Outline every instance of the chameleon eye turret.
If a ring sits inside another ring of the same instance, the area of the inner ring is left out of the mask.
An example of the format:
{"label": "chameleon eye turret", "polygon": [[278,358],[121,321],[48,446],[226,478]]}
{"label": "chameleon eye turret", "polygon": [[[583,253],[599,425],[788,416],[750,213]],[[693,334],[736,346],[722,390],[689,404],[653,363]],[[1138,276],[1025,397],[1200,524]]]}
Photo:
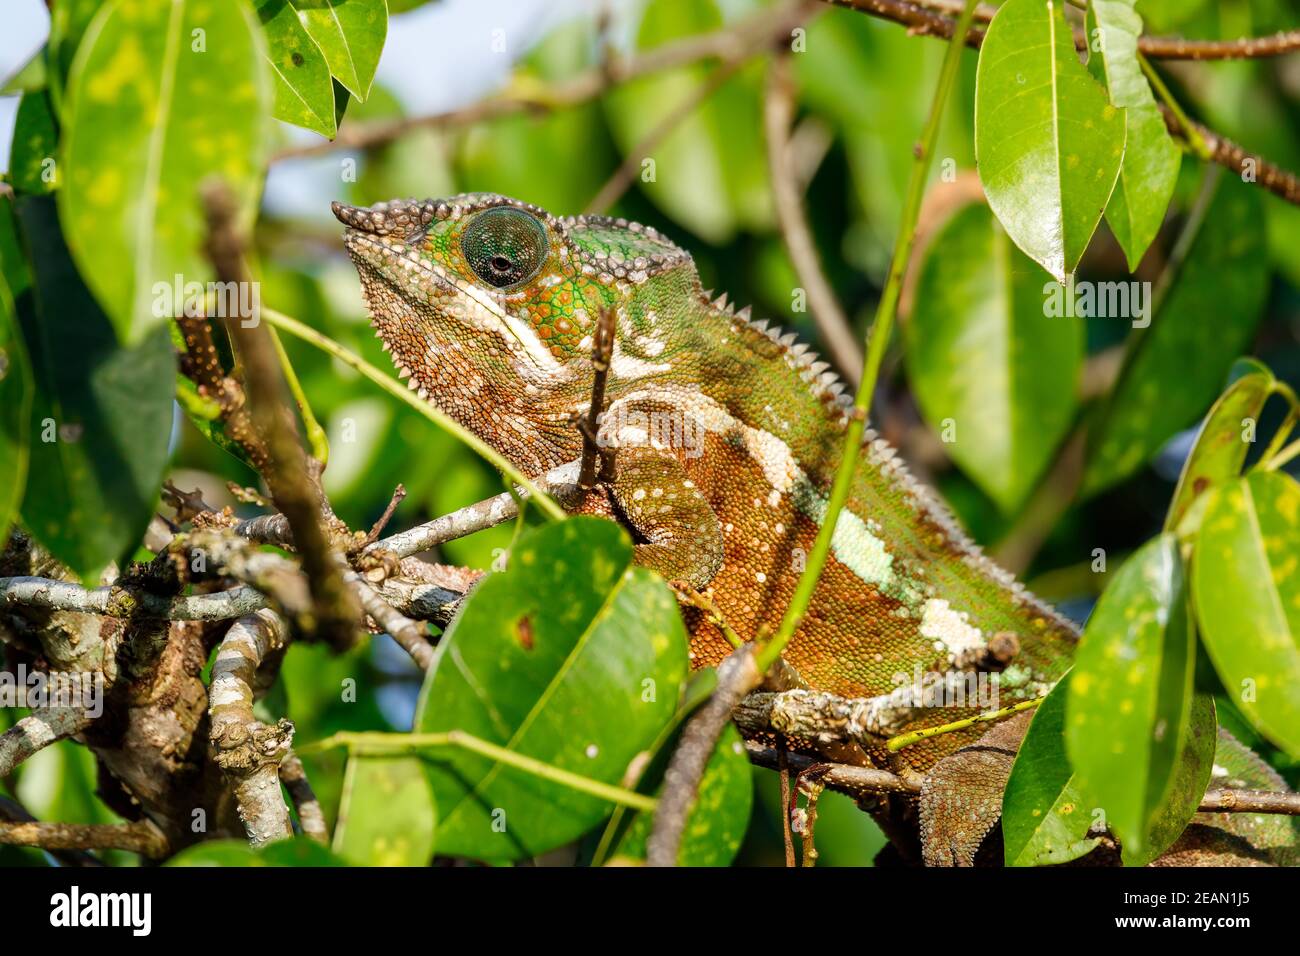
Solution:
{"label": "chameleon eye turret", "polygon": [[536,218],[524,210],[510,207],[494,207],[478,213],[465,228],[461,241],[462,254],[477,277],[494,288],[503,289],[517,288],[535,277],[542,267],[549,246],[545,226]]}

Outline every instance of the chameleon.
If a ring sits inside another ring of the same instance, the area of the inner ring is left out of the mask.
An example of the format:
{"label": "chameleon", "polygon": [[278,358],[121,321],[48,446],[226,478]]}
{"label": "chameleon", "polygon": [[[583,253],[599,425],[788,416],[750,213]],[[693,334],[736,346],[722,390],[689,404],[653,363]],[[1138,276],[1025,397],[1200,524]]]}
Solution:
{"label": "chameleon", "polygon": [[[717,620],[746,640],[776,630],[822,523],[853,407],[845,386],[810,347],[704,288],[691,255],[656,229],[614,217],[561,216],[498,194],[470,193],[442,199],[388,201],[365,208],[333,203],[375,332],[407,385],[497,450],[525,474],[535,477],[581,456],[583,438],[574,423],[592,403],[592,337],[598,316],[612,312],[615,332],[597,441],[614,452],[615,474],[571,509],[614,518],[631,531],[637,562],[708,597],[718,614],[684,605],[693,667],[715,666],[733,649]],[[806,686],[853,699],[888,694],[920,674],[998,670],[1001,705],[1043,695],[1068,668],[1079,631],[980,551],[937,497],[912,476],[892,447],[868,429],[846,508],[834,528],[830,558],[784,658]],[[864,762],[918,775],[978,738],[974,731],[931,738],[894,754],[868,747]],[[942,723],[980,711],[944,708]]]}

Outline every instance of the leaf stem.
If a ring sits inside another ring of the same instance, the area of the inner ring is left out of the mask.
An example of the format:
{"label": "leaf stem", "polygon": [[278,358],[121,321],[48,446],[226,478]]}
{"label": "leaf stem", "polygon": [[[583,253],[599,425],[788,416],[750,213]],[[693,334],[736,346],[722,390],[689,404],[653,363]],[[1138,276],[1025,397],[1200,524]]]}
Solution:
{"label": "leaf stem", "polygon": [[372,755],[455,748],[469,751],[548,781],[615,804],[646,812],[653,812],[658,804],[654,798],[583,776],[513,751],[459,730],[440,733],[341,732],[299,749],[298,753],[342,747],[357,755]]}
{"label": "leaf stem", "polygon": [[1190,119],[1145,55],[1139,52],[1137,56],[1140,67],[1160,99],[1177,120],[1192,153],[1203,161],[1214,162],[1214,152],[1194,122]]}
{"label": "leaf stem", "polygon": [[836,472],[824,518],[803,572],[776,635],[759,651],[756,663],[761,672],[770,669],[786,648],[808,607],[830,552],[835,527],[849,496],[875,387],[896,316],[904,276],[914,242],[919,213],[944,108],[957,74],[965,38],[978,6],[978,0],[967,0],[945,54],[937,86],[922,137],[917,147],[890,269],[868,337],[864,369],[845,436],[842,456]]}
{"label": "leaf stem", "polygon": [[905,747],[930,738],[962,730],[982,723],[995,721],[1038,706],[1046,697],[1030,699],[996,711],[988,712],[935,727],[926,728],[890,738],[886,745],[889,752],[897,752]]}
{"label": "leaf stem", "polygon": [[467,445],[502,472],[509,480],[527,490],[542,511],[554,520],[562,520],[567,516],[557,503],[515,467],[512,463],[484,441],[437,408],[420,399],[392,377],[384,373],[331,338],[293,318],[268,307],[262,307],[261,314],[273,328],[281,329],[315,346],[355,369],[391,395],[415,409],[435,424]]}
{"label": "leaf stem", "polygon": [[298,408],[312,455],[323,467],[328,463],[329,447],[328,439],[324,430],[315,416],[279,335],[275,328],[270,327],[270,336],[290,392]]}

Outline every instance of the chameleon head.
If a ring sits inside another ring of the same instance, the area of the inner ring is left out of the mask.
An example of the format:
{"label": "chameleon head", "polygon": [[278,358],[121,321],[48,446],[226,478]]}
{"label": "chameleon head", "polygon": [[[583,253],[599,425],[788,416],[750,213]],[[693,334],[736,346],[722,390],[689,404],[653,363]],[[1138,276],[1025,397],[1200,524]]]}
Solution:
{"label": "chameleon head", "polygon": [[570,381],[589,381],[591,331],[601,309],[609,307],[626,320],[637,290],[650,276],[679,271],[686,285],[698,286],[690,256],[650,228],[602,217],[558,218],[537,207],[496,194],[471,193],[440,200],[394,200],[363,209],[334,202],[332,211],[346,227],[344,243],[358,270],[372,322],[398,368],[420,394],[471,426],[486,405],[496,408],[514,402],[535,406],[542,392],[553,394]]}

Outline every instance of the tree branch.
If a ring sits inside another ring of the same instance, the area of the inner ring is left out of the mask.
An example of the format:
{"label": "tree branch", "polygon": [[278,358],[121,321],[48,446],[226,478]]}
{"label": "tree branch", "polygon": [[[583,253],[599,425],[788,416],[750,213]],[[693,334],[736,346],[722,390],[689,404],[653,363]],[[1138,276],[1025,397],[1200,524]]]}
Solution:
{"label": "tree branch", "polygon": [[258,668],[268,654],[283,647],[286,640],[284,624],[272,611],[264,610],[233,623],[217,650],[209,693],[210,737],[215,759],[231,785],[250,842],[254,847],[292,835],[289,814],[280,792],[279,766],[288,754],[293,735],[293,724],[283,718],[272,728],[253,717],[254,684]]}
{"label": "tree branch", "polygon": [[152,859],[162,859],[169,855],[169,844],[161,831],[150,821],[142,820],[123,824],[83,824],[0,821],[0,844],[36,847],[46,850],[72,850],[113,849],[130,851]]}
{"label": "tree branch", "polygon": [[306,836],[318,843],[328,845],[330,841],[328,829],[320,803],[311,786],[300,758],[291,749],[279,766],[279,777],[288,792],[296,810],[301,829]]}
{"label": "tree branch", "polygon": [[38,710],[22,718],[0,735],[0,779],[8,776],[17,766],[37,752],[61,740],[77,734],[93,721],[82,709],[61,707]]}

